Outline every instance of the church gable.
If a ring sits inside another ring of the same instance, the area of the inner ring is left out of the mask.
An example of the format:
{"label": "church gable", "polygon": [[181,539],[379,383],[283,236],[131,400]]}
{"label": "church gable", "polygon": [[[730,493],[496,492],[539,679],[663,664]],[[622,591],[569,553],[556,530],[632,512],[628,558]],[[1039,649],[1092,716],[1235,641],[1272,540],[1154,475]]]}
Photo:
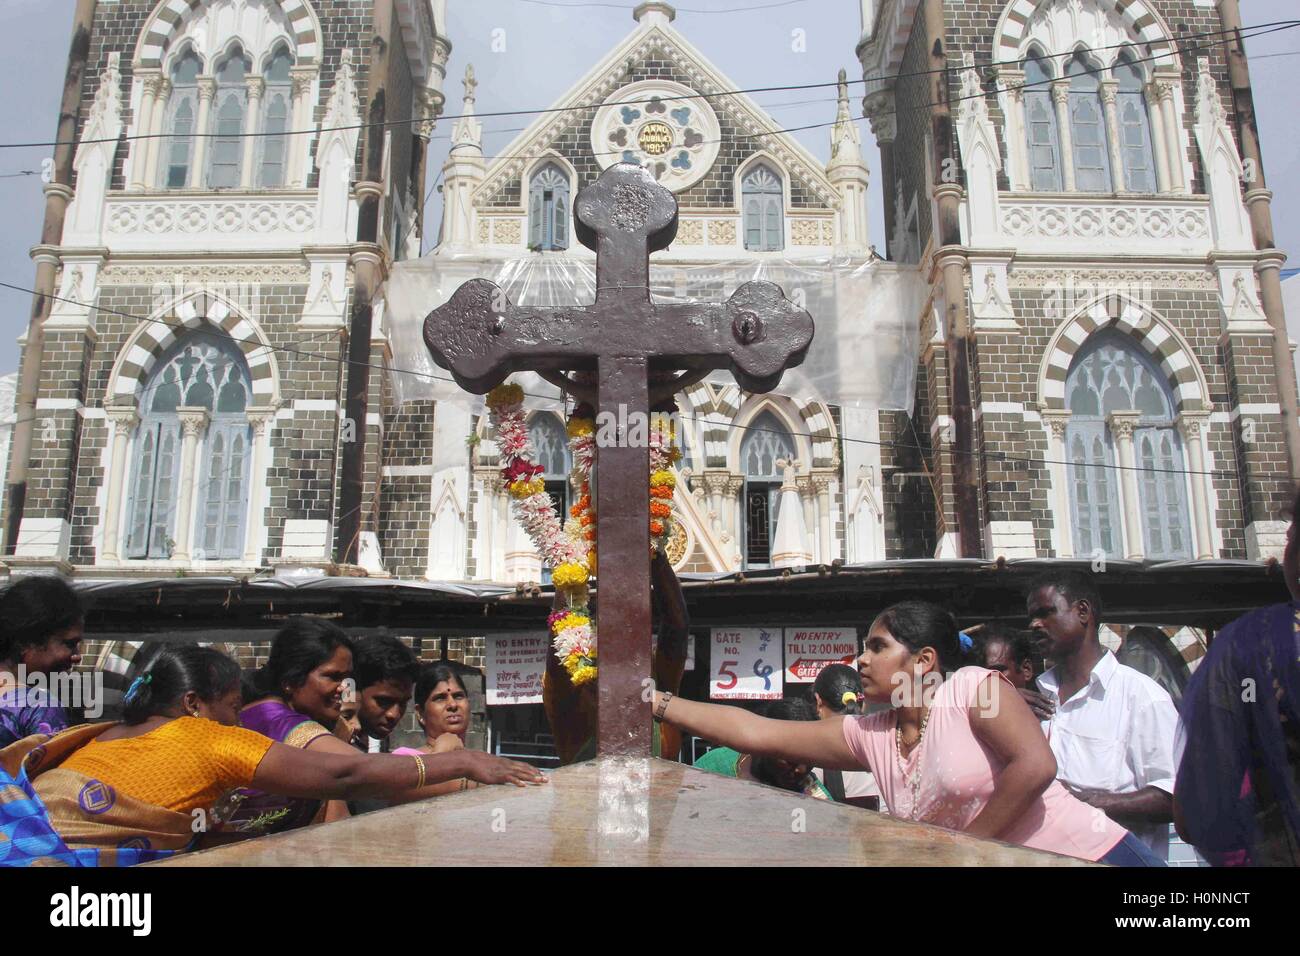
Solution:
{"label": "church gable", "polygon": [[[636,33],[558,103],[559,107],[594,103],[595,109],[545,115],[502,152],[504,158],[491,166],[474,200],[479,209],[520,209],[522,182],[549,155],[559,155],[572,166],[578,189],[595,181],[607,164],[624,159],[643,162],[674,191],[682,209],[735,209],[736,172],[760,151],[783,165],[790,181],[789,202],[792,208],[829,212],[838,206],[837,194],[816,159],[788,135],[754,136],[759,131],[780,129],[779,125],[743,96],[703,99],[672,99],[689,92],[709,93],[736,87],[673,34],[658,28]],[[707,170],[689,169],[689,183],[675,184],[693,163]],[[637,138],[650,152],[635,150]],[[607,100],[625,105],[598,107]],[[635,154],[624,154],[625,147],[633,147]]]}

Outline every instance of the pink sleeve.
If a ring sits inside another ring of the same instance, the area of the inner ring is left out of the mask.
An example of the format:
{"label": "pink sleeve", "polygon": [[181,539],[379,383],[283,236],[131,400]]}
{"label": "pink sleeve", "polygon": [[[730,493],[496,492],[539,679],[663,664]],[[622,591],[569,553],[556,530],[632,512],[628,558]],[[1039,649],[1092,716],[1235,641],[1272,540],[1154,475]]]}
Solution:
{"label": "pink sleeve", "polygon": [[855,759],[864,769],[871,771],[878,758],[873,754],[885,730],[884,723],[889,713],[848,717],[842,721],[842,725],[845,742]]}
{"label": "pink sleeve", "polygon": [[978,702],[978,689],[987,679],[997,676],[1008,686],[1014,688],[1007,677],[999,672],[975,666],[969,666],[957,670],[949,679],[955,683],[953,699],[964,703],[968,709],[975,706]]}

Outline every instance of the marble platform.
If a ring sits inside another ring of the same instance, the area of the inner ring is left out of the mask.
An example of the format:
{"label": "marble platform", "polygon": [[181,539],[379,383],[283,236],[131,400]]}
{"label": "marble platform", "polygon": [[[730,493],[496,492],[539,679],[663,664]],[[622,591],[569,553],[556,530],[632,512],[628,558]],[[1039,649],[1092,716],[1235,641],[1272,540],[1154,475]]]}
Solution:
{"label": "marble platform", "polygon": [[814,799],[656,759],[603,758],[552,771],[545,787],[487,787],[178,857],[154,866],[357,866],[538,865],[1057,866],[1089,865],[1075,859],[1021,848]]}

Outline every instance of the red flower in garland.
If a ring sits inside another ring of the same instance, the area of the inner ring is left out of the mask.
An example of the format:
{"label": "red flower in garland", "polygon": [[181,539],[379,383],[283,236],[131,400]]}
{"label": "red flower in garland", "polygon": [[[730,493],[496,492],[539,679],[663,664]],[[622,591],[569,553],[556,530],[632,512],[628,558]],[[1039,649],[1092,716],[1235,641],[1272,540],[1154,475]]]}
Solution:
{"label": "red flower in garland", "polygon": [[502,477],[507,484],[520,480],[526,481],[530,480],[544,472],[544,466],[531,464],[522,458],[516,458],[507,466],[502,469]]}

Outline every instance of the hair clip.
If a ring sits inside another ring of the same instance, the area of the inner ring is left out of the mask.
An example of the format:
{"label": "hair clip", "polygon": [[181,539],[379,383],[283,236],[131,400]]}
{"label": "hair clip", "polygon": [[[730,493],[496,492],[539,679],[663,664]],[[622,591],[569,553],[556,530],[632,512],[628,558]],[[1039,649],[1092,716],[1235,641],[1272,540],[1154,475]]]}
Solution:
{"label": "hair clip", "polygon": [[965,631],[958,631],[959,642],[963,651],[970,651],[973,645],[973,640]]}
{"label": "hair clip", "polygon": [[142,686],[151,684],[153,674],[149,673],[144,675],[136,677],[131,683],[123,698],[124,703],[129,703],[134,700]]}

